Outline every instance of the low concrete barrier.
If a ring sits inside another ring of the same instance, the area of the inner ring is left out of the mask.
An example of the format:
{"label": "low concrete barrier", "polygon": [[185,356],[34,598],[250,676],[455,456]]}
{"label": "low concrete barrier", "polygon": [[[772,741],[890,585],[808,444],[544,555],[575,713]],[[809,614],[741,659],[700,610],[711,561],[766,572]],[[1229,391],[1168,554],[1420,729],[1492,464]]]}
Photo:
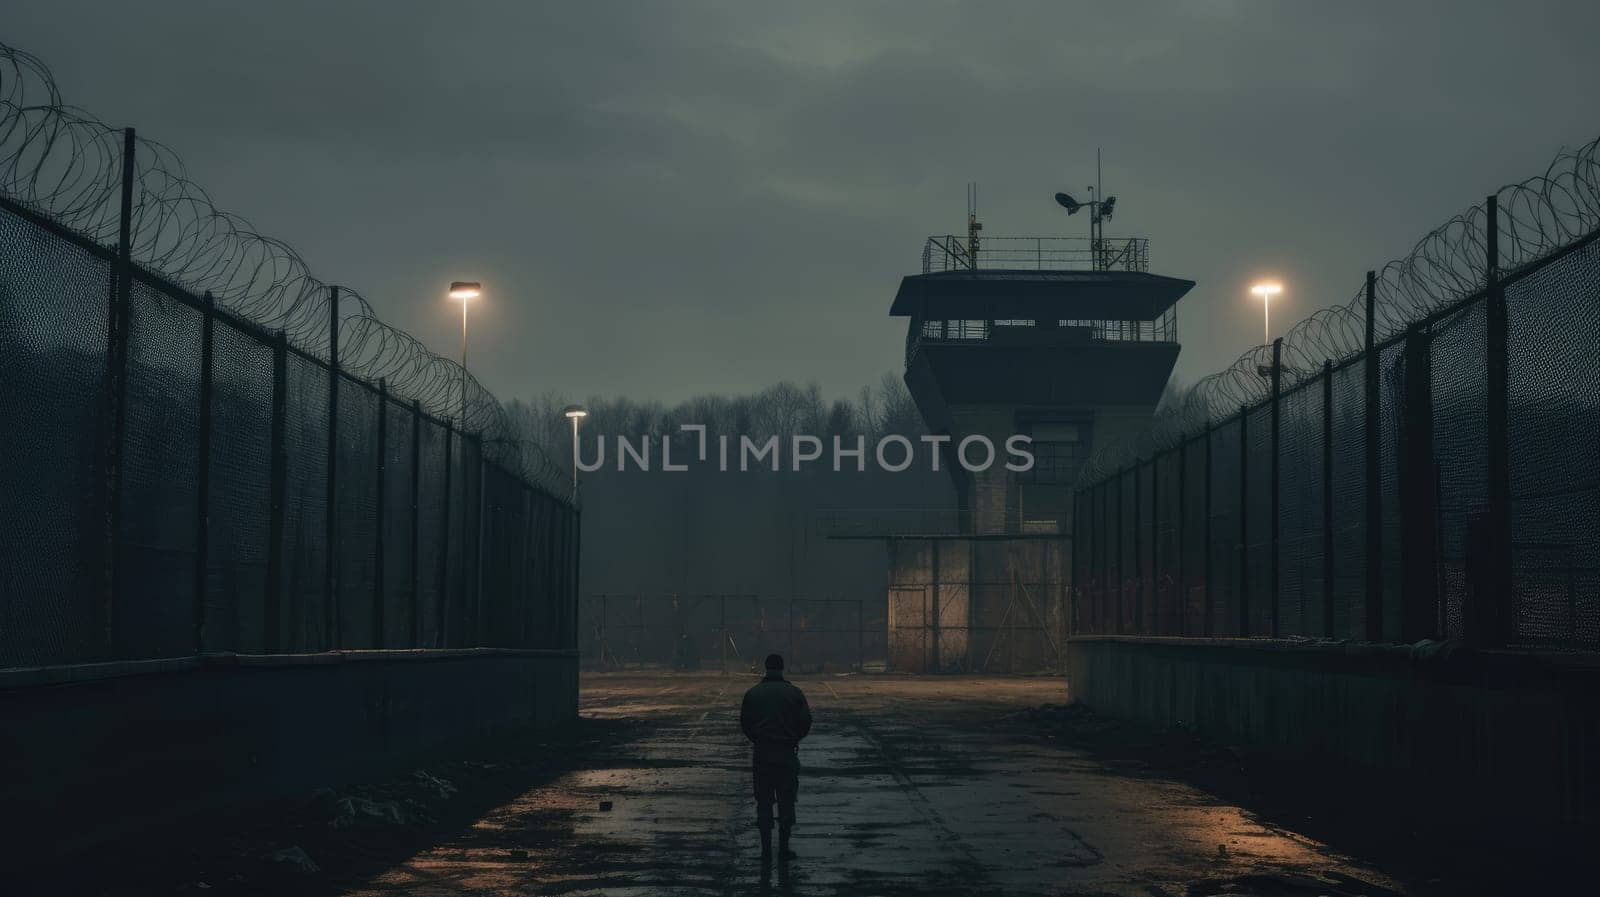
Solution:
{"label": "low concrete barrier", "polygon": [[1335,777],[1415,802],[1434,801],[1441,810],[1468,824],[1475,818],[1550,826],[1600,823],[1600,661],[1594,656],[1469,651],[1452,643],[1403,646],[1297,641],[1096,636],[1071,638],[1065,643],[1070,694],[1098,712],[1162,728],[1182,724],[1214,739],[1262,751],[1314,778]]}
{"label": "low concrete barrier", "polygon": [[466,649],[405,651],[352,651],[305,655],[255,656],[225,655],[0,672],[0,808],[21,837],[7,837],[6,852],[45,863],[136,829],[202,813],[304,794],[316,787],[382,778],[444,741],[481,735],[519,724],[554,726],[577,716],[577,651],[561,650]]}

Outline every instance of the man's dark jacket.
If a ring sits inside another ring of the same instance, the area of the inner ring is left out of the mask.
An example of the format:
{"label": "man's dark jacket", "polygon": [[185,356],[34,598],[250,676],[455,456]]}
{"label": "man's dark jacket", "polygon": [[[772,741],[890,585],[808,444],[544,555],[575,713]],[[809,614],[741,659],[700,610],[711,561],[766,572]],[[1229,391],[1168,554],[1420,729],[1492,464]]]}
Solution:
{"label": "man's dark jacket", "polygon": [[797,687],[783,679],[781,672],[768,672],[766,679],[746,691],[741,708],[741,729],[748,739],[754,743],[757,756],[793,753],[799,741],[808,735],[812,722],[812,716],[803,693]]}

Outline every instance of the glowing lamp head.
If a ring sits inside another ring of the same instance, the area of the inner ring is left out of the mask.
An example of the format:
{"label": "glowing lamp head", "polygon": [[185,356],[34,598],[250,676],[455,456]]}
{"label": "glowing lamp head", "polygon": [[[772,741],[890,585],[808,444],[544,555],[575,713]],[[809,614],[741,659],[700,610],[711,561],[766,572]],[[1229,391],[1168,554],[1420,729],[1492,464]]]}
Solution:
{"label": "glowing lamp head", "polygon": [[481,295],[481,284],[477,282],[452,282],[448,294],[451,299],[465,302],[477,298]]}
{"label": "glowing lamp head", "polygon": [[575,421],[588,416],[587,410],[583,407],[579,405],[570,405],[563,409],[562,413],[564,417]]}
{"label": "glowing lamp head", "polygon": [[1253,286],[1251,292],[1256,295],[1268,298],[1281,292],[1282,288],[1280,284],[1272,283],[1266,283]]}

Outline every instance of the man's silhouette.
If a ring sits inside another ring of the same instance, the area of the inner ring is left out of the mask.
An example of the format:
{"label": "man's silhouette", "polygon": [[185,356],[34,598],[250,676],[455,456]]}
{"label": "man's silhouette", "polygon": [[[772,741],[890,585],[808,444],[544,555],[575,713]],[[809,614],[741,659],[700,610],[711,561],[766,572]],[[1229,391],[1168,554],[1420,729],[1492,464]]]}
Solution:
{"label": "man's silhouette", "polygon": [[790,840],[794,823],[799,771],[798,744],[809,732],[813,719],[802,691],[783,679],[784,660],[780,655],[771,654],[765,660],[766,678],[746,692],[741,707],[741,729],[753,745],[753,778],[763,855],[771,855],[772,805],[778,803],[781,859],[791,857]]}

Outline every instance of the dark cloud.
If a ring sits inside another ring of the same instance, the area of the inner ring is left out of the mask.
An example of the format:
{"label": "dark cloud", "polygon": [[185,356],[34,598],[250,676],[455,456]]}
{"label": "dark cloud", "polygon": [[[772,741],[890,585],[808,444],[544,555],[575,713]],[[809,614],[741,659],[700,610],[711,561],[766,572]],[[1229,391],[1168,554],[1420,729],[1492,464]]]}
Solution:
{"label": "dark cloud", "polygon": [[1282,323],[1354,293],[1364,270],[1405,252],[1426,229],[1500,185],[1538,171],[1557,148],[1600,134],[1592,93],[1600,65],[1585,43],[1600,27],[1594,4],[888,3],[835,5],[608,3],[123,4],[12,0],[0,39],[42,55],[72,101],[174,146],[219,202],[300,248],[321,276],[359,286],[388,317],[449,353],[457,336],[440,288],[453,277],[481,278],[491,290],[474,319],[474,366],[501,395],[623,393],[649,399],[751,389],[781,378],[820,381],[828,393],[845,394],[898,364],[903,326],[884,314],[898,277],[917,268],[922,237],[962,227],[965,181],[977,180],[988,234],[1077,234],[1083,223],[1061,218],[1048,195],[1092,179],[1095,148],[1105,147],[1107,181],[1121,197],[1117,230],[1151,236],[1154,268],[1200,282],[1179,312],[1185,347],[1178,374],[1190,380],[1224,364],[1259,336],[1259,312],[1243,291],[1253,277],[1272,272],[1287,283]]}

